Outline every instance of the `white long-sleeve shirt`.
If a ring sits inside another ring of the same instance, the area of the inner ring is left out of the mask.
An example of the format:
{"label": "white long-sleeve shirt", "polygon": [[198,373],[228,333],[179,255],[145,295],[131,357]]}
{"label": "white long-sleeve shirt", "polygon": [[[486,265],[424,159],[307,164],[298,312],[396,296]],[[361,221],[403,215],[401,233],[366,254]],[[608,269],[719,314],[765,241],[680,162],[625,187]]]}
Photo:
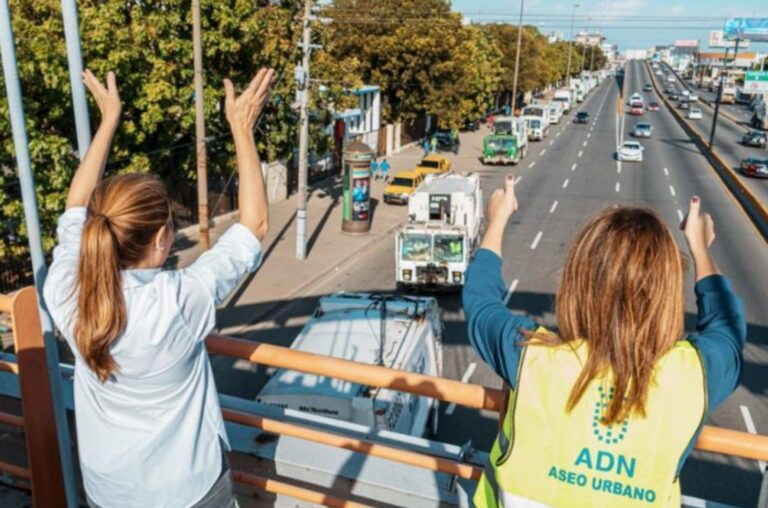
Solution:
{"label": "white long-sleeve shirt", "polygon": [[127,319],[126,331],[112,344],[111,353],[119,369],[103,384],[82,359],[75,344],[72,331],[76,316],[77,298],[74,293],[80,250],[81,235],[86,215],[86,208],[71,208],[60,217],[57,230],[58,240],[44,290],[45,299],[54,321],[76,355],[74,389],[79,454],[86,491],[94,503],[106,508],[187,507],[200,500],[215,482],[221,471],[221,442],[228,444],[214,380],[204,341],[215,325],[215,309],[236,286],[245,274],[257,270],[261,257],[261,245],[249,229],[240,224],[233,225],[213,247],[188,268],[176,271],[153,269],[125,270],[121,272]]}

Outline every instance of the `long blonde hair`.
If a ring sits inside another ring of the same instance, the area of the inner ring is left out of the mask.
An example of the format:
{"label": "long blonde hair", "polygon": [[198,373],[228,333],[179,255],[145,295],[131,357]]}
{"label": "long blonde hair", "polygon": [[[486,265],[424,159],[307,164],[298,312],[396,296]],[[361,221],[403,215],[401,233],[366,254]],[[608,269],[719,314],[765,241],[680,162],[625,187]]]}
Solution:
{"label": "long blonde hair", "polygon": [[621,420],[631,413],[645,415],[645,405],[655,366],[683,334],[684,305],[683,282],[684,263],[671,231],[652,209],[624,207],[604,210],[589,221],[577,236],[569,252],[562,275],[556,299],[556,316],[559,334],[531,333],[526,343],[554,345],[585,339],[588,352],[587,360],[571,391],[567,406],[569,411],[574,408],[593,379],[611,372],[613,385],[617,394],[610,403],[604,420],[607,425]]}
{"label": "long blonde hair", "polygon": [[105,179],[96,188],[90,198],[81,240],[81,250],[77,278],[77,316],[74,328],[75,341],[81,356],[102,382],[106,381],[118,368],[110,352],[111,345],[125,329],[127,323],[126,308],[123,296],[120,270],[136,265],[146,256],[154,237],[162,226],[171,227],[172,223],[171,203],[164,185],[157,177],[140,174],[126,174]]}

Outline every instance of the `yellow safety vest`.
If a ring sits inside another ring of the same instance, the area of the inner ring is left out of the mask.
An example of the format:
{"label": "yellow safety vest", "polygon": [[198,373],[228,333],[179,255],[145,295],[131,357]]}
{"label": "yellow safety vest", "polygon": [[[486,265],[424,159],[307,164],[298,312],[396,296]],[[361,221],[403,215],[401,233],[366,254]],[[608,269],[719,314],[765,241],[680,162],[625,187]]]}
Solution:
{"label": "yellow safety vest", "polygon": [[473,504],[478,507],[500,506],[529,508],[562,507],[680,507],[681,501],[677,470],[680,459],[703,423],[707,408],[705,377],[698,351],[689,341],[679,341],[660,361],[656,368],[646,403],[646,418],[634,415],[611,426],[605,426],[599,421],[613,395],[609,375],[593,380],[572,412],[566,410],[567,400],[586,359],[587,345],[585,341],[576,341],[568,345],[553,347],[537,345],[525,347],[521,353],[516,389],[510,391],[509,403],[498,437],[491,450],[490,461],[478,485]]}

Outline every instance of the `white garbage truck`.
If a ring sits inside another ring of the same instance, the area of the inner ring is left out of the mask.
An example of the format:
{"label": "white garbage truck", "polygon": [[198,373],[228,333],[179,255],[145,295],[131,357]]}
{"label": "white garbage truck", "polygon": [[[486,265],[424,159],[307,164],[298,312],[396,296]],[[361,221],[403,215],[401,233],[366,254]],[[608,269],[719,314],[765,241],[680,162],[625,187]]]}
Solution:
{"label": "white garbage truck", "polygon": [[547,136],[550,123],[549,109],[544,105],[533,105],[525,107],[522,111],[522,116],[525,120],[527,125],[529,139],[532,140],[541,141]]}
{"label": "white garbage truck", "polygon": [[552,124],[559,124],[561,118],[563,114],[562,106],[560,102],[552,101],[546,106],[549,110],[550,122]]}
{"label": "white garbage truck", "polygon": [[409,222],[396,231],[395,251],[396,263],[396,283],[401,287],[444,289],[457,289],[463,286],[466,269],[478,246],[481,226],[483,219],[483,202],[479,176],[475,173],[464,175],[450,173],[430,178],[417,189],[409,201]]}
{"label": "white garbage truck", "polygon": [[[442,337],[443,327],[437,299],[430,297],[414,297],[367,293],[337,293],[320,299],[315,311],[291,345],[292,350],[328,356],[367,364],[434,376],[442,376]],[[437,430],[438,400],[393,390],[374,387],[334,378],[278,368],[256,397],[256,402],[367,426],[375,430],[386,430],[414,436],[422,436]]]}
{"label": "white garbage truck", "polygon": [[560,89],[555,92],[553,97],[553,101],[561,104],[562,106],[563,113],[568,113],[573,106],[575,97],[573,91],[568,89]]}

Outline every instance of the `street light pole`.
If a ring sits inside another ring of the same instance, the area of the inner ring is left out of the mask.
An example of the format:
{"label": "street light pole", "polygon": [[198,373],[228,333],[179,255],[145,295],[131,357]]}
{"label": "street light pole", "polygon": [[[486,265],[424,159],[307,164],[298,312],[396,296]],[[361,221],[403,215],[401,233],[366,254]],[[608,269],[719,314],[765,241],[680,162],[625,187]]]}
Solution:
{"label": "street light pole", "polygon": [[512,101],[512,112],[514,116],[518,79],[521,48],[522,28],[524,5],[524,0],[520,0],[520,13],[518,27],[518,32],[515,67],[513,80]]}
{"label": "street light pole", "polygon": [[306,258],[307,205],[308,167],[308,113],[309,95],[311,36],[311,0],[305,0],[305,5],[303,23],[303,42],[302,46],[303,52],[300,86],[300,127],[298,189],[296,221],[297,221],[296,254],[297,259],[302,260]]}
{"label": "street light pole", "polygon": [[[712,149],[714,142],[717,122],[722,95],[726,75],[728,67],[728,46],[725,49],[725,58],[723,62],[723,71],[720,77],[720,82],[716,99],[716,103],[712,123],[709,141],[709,148]],[[734,60],[734,66],[736,63],[736,59],[738,52],[740,40],[736,38],[733,58]]]}
{"label": "street light pole", "polygon": [[209,250],[210,244],[208,197],[206,145],[205,140],[204,97],[202,59],[201,26],[200,17],[200,0],[192,0],[193,45],[194,63],[195,126],[197,182],[198,200],[199,243],[201,251]]}
{"label": "street light pole", "polygon": [[90,144],[91,132],[84,83],[82,78],[83,68],[77,12],[77,7],[74,0],[62,0],[62,14],[65,34],[71,91],[77,138],[79,159],[82,161]]}
{"label": "street light pole", "polygon": [[572,13],[570,32],[569,41],[568,64],[567,65],[567,82],[568,88],[570,88],[571,82],[571,76],[570,72],[571,68],[572,53],[573,43],[573,32],[575,17],[575,10],[579,7],[579,3],[574,3]]}

